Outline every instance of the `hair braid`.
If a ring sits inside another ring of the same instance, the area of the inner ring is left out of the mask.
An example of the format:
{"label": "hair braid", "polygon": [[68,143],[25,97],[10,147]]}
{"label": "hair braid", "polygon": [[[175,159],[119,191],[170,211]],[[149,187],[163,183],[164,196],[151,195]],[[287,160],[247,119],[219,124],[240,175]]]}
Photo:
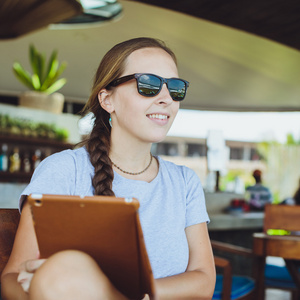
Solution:
{"label": "hair braid", "polygon": [[[112,190],[112,183],[114,175],[113,170],[111,166],[111,161],[109,157],[110,141],[110,130],[102,120],[102,118],[95,118],[94,126],[89,139],[87,143],[87,150],[90,156],[90,160],[94,168],[94,176],[92,180],[95,195],[105,195],[114,196],[114,192]],[[98,113],[100,114],[104,114],[103,110]]]}

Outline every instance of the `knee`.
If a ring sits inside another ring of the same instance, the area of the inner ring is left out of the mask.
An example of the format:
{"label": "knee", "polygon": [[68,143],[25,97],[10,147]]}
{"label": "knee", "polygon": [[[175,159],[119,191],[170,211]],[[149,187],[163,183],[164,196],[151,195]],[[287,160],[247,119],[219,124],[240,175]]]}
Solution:
{"label": "knee", "polygon": [[109,293],[110,283],[95,261],[88,255],[82,252],[73,250],[66,250],[53,255],[38,269],[33,277],[29,291],[30,299],[65,299],[105,299]]}

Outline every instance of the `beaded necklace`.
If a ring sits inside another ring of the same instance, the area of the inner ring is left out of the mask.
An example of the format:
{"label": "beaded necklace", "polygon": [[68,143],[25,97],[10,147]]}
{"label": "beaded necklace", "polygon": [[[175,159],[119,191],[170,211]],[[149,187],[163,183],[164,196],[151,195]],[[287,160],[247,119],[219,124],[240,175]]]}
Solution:
{"label": "beaded necklace", "polygon": [[153,157],[151,152],[150,155],[150,161],[148,165],[147,165],[145,169],[139,172],[129,172],[122,169],[118,166],[112,161],[111,161],[113,166],[115,167],[122,172],[126,174],[133,175],[138,175],[144,173],[150,166],[152,162]]}

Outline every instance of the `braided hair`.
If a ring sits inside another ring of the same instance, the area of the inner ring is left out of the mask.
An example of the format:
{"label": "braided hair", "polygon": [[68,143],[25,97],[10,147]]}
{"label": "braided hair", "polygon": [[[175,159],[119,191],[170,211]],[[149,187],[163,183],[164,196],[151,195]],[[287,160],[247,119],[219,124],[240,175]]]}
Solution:
{"label": "braided hair", "polygon": [[173,59],[176,64],[177,62],[174,53],[160,40],[150,38],[143,37],[139,38],[135,38],[118,44],[108,51],[100,63],[95,75],[92,91],[89,99],[82,111],[83,116],[89,113],[92,113],[94,117],[94,126],[88,138],[83,143],[87,150],[88,151],[91,163],[94,167],[94,175],[92,181],[95,195],[103,195],[114,196],[114,192],[112,190],[112,184],[114,175],[111,161],[109,157],[110,149],[110,142],[111,128],[109,124],[109,113],[102,108],[98,100],[98,94],[101,89],[106,88],[110,82],[120,77],[124,71],[127,57],[133,52],[139,49],[146,48],[160,48],[167,52]]}

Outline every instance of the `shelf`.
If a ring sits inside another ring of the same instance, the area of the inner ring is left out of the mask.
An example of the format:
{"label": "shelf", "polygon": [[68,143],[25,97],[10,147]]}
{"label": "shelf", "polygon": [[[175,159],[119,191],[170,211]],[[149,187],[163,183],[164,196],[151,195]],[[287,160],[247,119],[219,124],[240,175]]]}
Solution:
{"label": "shelf", "polygon": [[28,137],[15,135],[6,135],[0,134],[0,142],[2,143],[15,144],[22,145],[26,145],[30,144],[35,146],[38,147],[42,146],[54,148],[59,149],[68,149],[73,148],[73,146],[75,145],[52,139]]}
{"label": "shelf", "polygon": [[[40,149],[42,153],[42,159],[51,154],[67,149],[72,149],[75,145],[52,139],[42,138],[37,138],[15,135],[10,135],[0,134],[0,146],[4,144],[8,144],[8,155],[10,155],[13,148],[15,147],[19,147],[20,156],[21,160],[24,159],[24,151],[30,156],[31,164],[33,164],[31,157],[35,151],[35,150]],[[0,171],[0,182],[11,183],[29,183],[33,172],[14,172],[12,173],[8,171]]]}
{"label": "shelf", "polygon": [[27,183],[30,181],[32,174],[32,172],[28,173],[22,172],[12,172],[14,173],[0,171],[0,182],[13,183],[17,182],[18,183]]}

